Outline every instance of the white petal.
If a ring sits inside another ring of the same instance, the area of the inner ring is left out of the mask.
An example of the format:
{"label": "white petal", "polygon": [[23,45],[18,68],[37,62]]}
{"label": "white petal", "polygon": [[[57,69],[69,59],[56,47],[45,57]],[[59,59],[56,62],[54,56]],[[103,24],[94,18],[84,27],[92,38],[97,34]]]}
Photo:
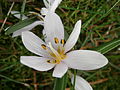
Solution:
{"label": "white petal", "polygon": [[45,44],[41,39],[31,32],[27,31],[26,31],[22,33],[22,39],[23,43],[28,50],[36,54],[41,56],[48,57],[47,51],[44,50],[41,46],[42,44],[46,45]]}
{"label": "white petal", "polygon": [[48,0],[48,1],[51,5],[55,0]]}
{"label": "white petal", "polygon": [[48,13],[48,9],[46,8],[42,8],[41,10],[41,14],[44,15],[46,15]]}
{"label": "white petal", "polygon": [[[89,83],[81,77],[80,76],[76,76],[75,85],[75,90],[93,90]],[[74,75],[71,79],[73,85],[74,79]]]}
{"label": "white petal", "polygon": [[44,27],[45,33],[47,37],[46,38],[46,42],[51,42],[53,46],[56,45],[54,39],[54,38],[58,38],[60,42],[61,39],[64,39],[64,28],[61,20],[59,16],[55,13],[53,13],[49,12],[46,16],[44,22]]}
{"label": "white petal", "polygon": [[107,58],[103,55],[98,52],[89,50],[74,50],[76,51],[71,51],[71,52],[67,54],[67,56],[65,60],[63,60],[68,66],[75,69],[84,70],[92,70],[100,68],[106,65],[108,62]]}
{"label": "white petal", "polygon": [[18,30],[13,33],[12,37],[15,37],[21,35],[23,31],[27,31],[31,30],[38,25],[43,25],[43,21],[35,21],[35,22],[29,25]]}
{"label": "white petal", "polygon": [[53,1],[51,8],[50,6],[50,11],[53,12],[55,12],[56,9],[61,2],[63,0],[54,0],[54,3]]}
{"label": "white petal", "polygon": [[50,2],[49,1],[51,0],[43,0],[44,4],[46,7],[47,8],[51,7],[50,6]]}
{"label": "white petal", "polygon": [[61,78],[67,71],[68,70],[68,66],[62,62],[61,63],[56,65],[53,72],[53,77]]}
{"label": "white petal", "polygon": [[51,64],[46,61],[50,59],[42,58],[44,57],[30,56],[21,56],[20,58],[20,62],[25,65],[39,71],[47,71],[51,69],[55,66],[55,64]]}
{"label": "white petal", "polygon": [[[11,11],[11,15],[12,13],[16,18],[20,19],[21,15],[19,11]],[[22,20],[29,18],[28,17],[24,15],[22,15]]]}
{"label": "white petal", "polygon": [[81,27],[81,20],[78,20],[80,21],[76,21],[78,22],[76,23],[74,28],[66,43],[64,47],[65,48],[65,52],[69,51],[72,47],[73,49],[73,47],[76,43],[78,39],[80,33]]}
{"label": "white petal", "polygon": [[43,0],[44,3],[47,8],[48,8],[52,5],[55,0]]}
{"label": "white petal", "polygon": [[120,50],[120,48],[117,49]]}

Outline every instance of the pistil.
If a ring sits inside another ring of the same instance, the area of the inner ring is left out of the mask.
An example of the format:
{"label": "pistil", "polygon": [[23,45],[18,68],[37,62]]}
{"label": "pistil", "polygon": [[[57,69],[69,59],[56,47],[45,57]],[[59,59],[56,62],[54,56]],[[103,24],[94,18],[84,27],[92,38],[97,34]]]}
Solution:
{"label": "pistil", "polygon": [[50,42],[48,46],[56,57],[55,57],[57,62],[61,62],[62,59],[59,53],[52,47],[51,43]]}

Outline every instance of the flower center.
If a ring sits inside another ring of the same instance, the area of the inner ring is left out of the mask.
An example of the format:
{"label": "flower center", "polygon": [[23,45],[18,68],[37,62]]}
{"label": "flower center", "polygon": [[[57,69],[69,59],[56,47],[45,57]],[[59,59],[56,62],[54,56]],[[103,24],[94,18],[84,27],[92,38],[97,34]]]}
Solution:
{"label": "flower center", "polygon": [[[54,38],[54,40],[55,44],[59,44],[59,43],[62,45],[58,45],[57,50],[55,50],[50,42],[49,42],[47,46],[43,44],[40,46],[45,50],[47,50],[49,54],[53,57],[53,60],[47,60],[48,63],[54,63],[59,64],[64,58],[65,60],[66,55],[64,54],[64,50],[65,51],[63,47],[64,43],[64,42],[63,38],[60,42],[58,38]],[[48,46],[49,48],[50,49],[47,48]]]}
{"label": "flower center", "polygon": [[50,55],[56,59],[51,63],[56,63],[59,64],[64,58],[65,60],[66,55],[64,53],[64,48],[62,46],[58,46],[57,52],[52,46],[50,42],[49,44],[49,48],[50,48],[52,52],[50,52]]}

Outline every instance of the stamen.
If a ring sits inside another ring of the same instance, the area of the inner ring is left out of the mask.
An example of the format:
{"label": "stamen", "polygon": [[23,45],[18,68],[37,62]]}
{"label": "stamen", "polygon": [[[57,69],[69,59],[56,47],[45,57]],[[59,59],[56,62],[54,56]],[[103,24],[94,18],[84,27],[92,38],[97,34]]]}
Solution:
{"label": "stamen", "polygon": [[58,44],[59,42],[58,38],[54,38],[55,43]]}
{"label": "stamen", "polygon": [[56,64],[60,64],[61,61],[65,58],[66,58],[66,55],[64,53],[64,48],[59,46],[58,49],[59,50],[55,50],[50,42],[49,42],[47,46],[49,49],[46,50],[52,50],[48,52],[50,53],[49,54],[53,57],[53,60],[51,61],[49,60],[46,62]]}
{"label": "stamen", "polygon": [[54,63],[57,63],[57,60],[54,60]]}
{"label": "stamen", "polygon": [[59,62],[56,60],[54,60],[50,61],[52,60],[47,60],[48,63],[56,64],[55,63],[59,64],[60,62],[59,60]]}
{"label": "stamen", "polygon": [[41,46],[45,51],[47,49],[46,45],[42,44]]}
{"label": "stamen", "polygon": [[52,63],[57,63],[57,60],[53,60]]}
{"label": "stamen", "polygon": [[50,52],[49,53],[52,57],[56,57],[56,55],[54,53]]}
{"label": "stamen", "polygon": [[50,60],[47,60],[48,63],[51,63]]}
{"label": "stamen", "polygon": [[64,50],[65,51],[63,47],[58,46],[58,50],[57,50],[61,57],[61,59],[63,59],[67,56],[64,54]]}
{"label": "stamen", "polygon": [[58,61],[59,60],[60,62],[61,58],[58,52],[52,47],[51,43],[49,43],[49,47],[51,50],[55,55]]}
{"label": "stamen", "polygon": [[58,45],[58,50],[57,50],[60,55],[63,54],[64,54],[65,49],[63,48],[65,47],[59,46]]}
{"label": "stamen", "polygon": [[64,46],[65,40],[63,39],[61,39],[61,44],[63,44]]}

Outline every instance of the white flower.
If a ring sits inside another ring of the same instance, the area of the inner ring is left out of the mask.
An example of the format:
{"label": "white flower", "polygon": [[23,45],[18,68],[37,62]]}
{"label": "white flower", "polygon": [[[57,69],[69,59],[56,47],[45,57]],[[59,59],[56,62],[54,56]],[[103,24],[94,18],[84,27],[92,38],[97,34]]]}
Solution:
{"label": "white flower", "polygon": [[[56,77],[61,78],[67,71],[69,66],[69,68],[71,68],[81,70],[92,70],[100,68],[106,65],[108,62],[107,58],[98,52],[89,50],[78,50],[70,51],[76,43],[80,33],[81,25],[81,20],[80,20],[76,23],[74,28],[71,34],[66,43],[64,41],[64,28],[60,18],[56,13],[52,13],[50,12],[46,15],[44,23],[44,30],[46,35],[45,42],[41,40],[41,39],[31,32],[27,31],[23,32],[22,35],[22,39],[23,43],[28,50],[40,56],[21,56],[21,63],[23,64],[39,71],[47,71],[53,68],[54,66],[53,77]],[[69,51],[71,52],[68,52]]]}
{"label": "white flower", "polygon": [[[19,11],[11,11],[11,15],[12,13],[16,18],[20,19],[21,17],[21,15]],[[23,15],[22,16],[22,20],[24,20],[28,18],[27,16]]]}
{"label": "white flower", "polygon": [[[90,84],[85,80],[81,77],[76,75],[75,86],[75,90],[93,90]],[[74,76],[72,76],[71,81],[73,85],[74,82]]]}
{"label": "white flower", "polygon": [[38,25],[43,25],[45,23],[42,21],[36,21],[31,24],[18,30],[13,33],[12,37],[14,37],[18,36],[22,34],[22,32],[31,30]]}
{"label": "white flower", "polygon": [[[13,33],[12,37],[15,37],[21,35],[21,34],[23,31],[27,31],[31,30],[38,25],[43,25],[45,23],[42,21],[38,20],[34,22],[33,23],[22,28],[14,32]],[[20,17],[21,15],[19,11],[11,11],[11,15],[12,13],[16,18],[21,19]],[[22,15],[22,20],[28,19],[28,17],[24,15]],[[6,28],[6,31],[8,28],[10,27]]]}
{"label": "white flower", "polygon": [[[42,8],[41,10],[41,14],[44,15],[46,15],[48,11],[53,12],[55,12],[55,10],[58,6],[62,0],[50,0],[46,1],[48,0],[43,0],[46,7],[47,8]],[[12,37],[15,37],[21,35],[22,32],[31,30],[38,25],[44,25],[44,20],[43,21],[41,20],[42,21],[39,20],[37,21],[36,21],[29,25],[18,30],[13,33]],[[20,19],[20,13],[17,11],[11,11],[12,14],[14,14],[14,16]],[[24,14],[22,18],[24,21],[24,19],[28,19],[27,18]],[[43,18],[41,19],[45,19],[39,14],[37,15]],[[29,12],[32,13],[36,13],[34,12]]]}
{"label": "white flower", "polygon": [[48,11],[53,12],[55,12],[56,9],[62,0],[43,0],[43,1],[45,5],[45,6],[46,7],[42,8],[41,13],[42,15],[46,15]]}

